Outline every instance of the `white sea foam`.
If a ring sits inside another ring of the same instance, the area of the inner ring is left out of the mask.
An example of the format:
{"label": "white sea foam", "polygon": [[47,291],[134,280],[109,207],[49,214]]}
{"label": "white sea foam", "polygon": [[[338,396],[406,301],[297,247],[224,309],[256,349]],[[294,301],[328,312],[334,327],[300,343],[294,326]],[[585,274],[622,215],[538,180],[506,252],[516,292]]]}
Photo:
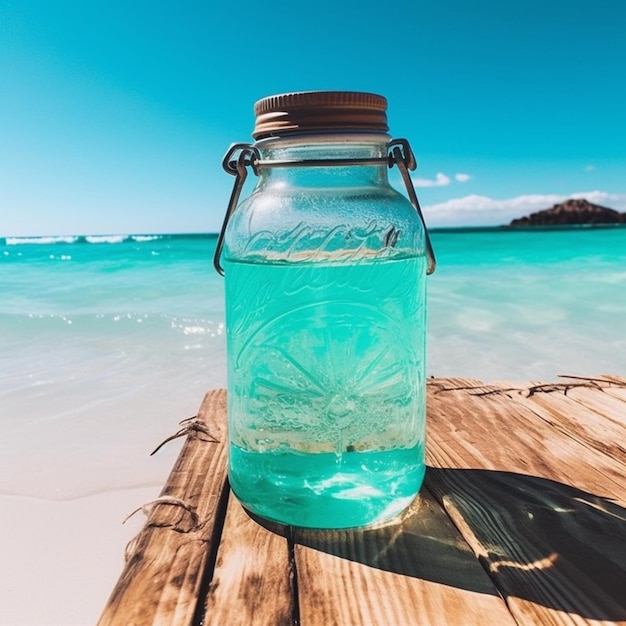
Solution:
{"label": "white sea foam", "polygon": [[[108,235],[89,235],[85,236],[71,235],[47,236],[9,237],[4,238],[5,245],[39,245],[62,244],[69,244],[85,242],[98,244],[103,243],[115,244],[130,240],[139,243],[143,243],[155,241],[163,238],[163,235],[138,235],[116,234],[110,234]],[[0,243],[2,242],[2,238],[0,238]]]}
{"label": "white sea foam", "polygon": [[157,240],[161,238],[161,236],[157,235],[133,235],[132,234],[131,239],[137,242],[148,242]]}
{"label": "white sea foam", "polygon": [[6,245],[22,245],[27,244],[34,245],[46,245],[60,243],[72,244],[78,241],[79,237],[75,236],[43,236],[41,237],[9,237],[5,238]]}
{"label": "white sea foam", "polygon": [[86,236],[85,238],[86,242],[94,244],[98,244],[107,243],[109,244],[120,243],[128,239],[130,237],[127,235],[100,235],[96,236]]}

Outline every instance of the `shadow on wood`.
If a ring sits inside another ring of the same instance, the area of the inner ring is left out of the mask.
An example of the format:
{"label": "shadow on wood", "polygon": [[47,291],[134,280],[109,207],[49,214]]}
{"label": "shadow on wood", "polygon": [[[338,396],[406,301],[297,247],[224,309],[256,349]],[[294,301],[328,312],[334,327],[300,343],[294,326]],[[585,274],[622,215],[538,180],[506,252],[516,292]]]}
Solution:
{"label": "shadow on wood", "polygon": [[[368,529],[338,531],[291,528],[256,520],[272,531],[287,537],[293,543],[382,570],[485,594],[501,593],[520,617],[534,612],[533,604],[591,619],[620,621],[626,618],[626,510],[607,499],[555,481],[514,473],[486,470],[428,468],[425,488],[405,515],[383,526]],[[433,500],[430,491],[434,493],[467,542],[459,541],[458,534]],[[477,568],[477,556],[483,568]]]}
{"label": "shadow on wood", "polygon": [[[607,499],[555,481],[510,472],[464,469],[439,469],[428,467],[425,487],[412,506],[402,517],[379,527],[360,530],[313,530],[290,528],[256,519],[268,529],[287,537],[290,542],[379,569],[484,594],[502,594],[518,615],[533,613],[532,604],[597,620],[625,620],[626,614],[626,510]],[[451,518],[444,516],[430,492],[435,496]],[[467,544],[460,539],[450,519],[454,522]]]}
{"label": "shadow on wood", "polygon": [[605,498],[552,480],[515,473],[485,470],[429,468],[427,475],[429,485],[485,567],[508,602],[515,598],[598,620],[625,620],[626,615],[626,509]]}
{"label": "shadow on wood", "polygon": [[406,576],[428,580],[476,592],[495,595],[495,590],[471,551],[428,491],[424,489],[405,514],[391,522],[377,527],[359,530],[310,530],[298,528],[292,529],[294,543],[302,545],[383,570]]}

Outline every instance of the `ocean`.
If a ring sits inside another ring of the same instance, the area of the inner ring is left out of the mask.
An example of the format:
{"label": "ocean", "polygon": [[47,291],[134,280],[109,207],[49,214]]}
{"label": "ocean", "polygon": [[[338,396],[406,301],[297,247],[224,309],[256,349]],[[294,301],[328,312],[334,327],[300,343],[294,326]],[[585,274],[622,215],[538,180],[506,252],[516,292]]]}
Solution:
{"label": "ocean", "polygon": [[[178,421],[194,415],[206,390],[226,385],[223,280],[212,268],[215,235],[136,235],[130,236],[0,238],[0,421],[4,435],[0,441],[0,493],[52,500],[68,500],[109,491],[162,484],[179,449],[173,444],[151,458],[150,451],[178,428]],[[559,374],[596,375],[603,373],[626,374],[626,228],[579,228],[544,230],[492,229],[433,230],[432,238],[438,262],[437,272],[428,278],[428,375],[470,377],[485,380],[554,380]]]}

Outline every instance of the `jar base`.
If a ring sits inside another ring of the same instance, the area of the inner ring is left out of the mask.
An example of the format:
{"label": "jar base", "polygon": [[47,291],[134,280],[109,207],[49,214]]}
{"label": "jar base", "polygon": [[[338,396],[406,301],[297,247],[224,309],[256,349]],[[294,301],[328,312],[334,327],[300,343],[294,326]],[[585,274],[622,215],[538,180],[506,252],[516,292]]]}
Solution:
{"label": "jar base", "polygon": [[421,488],[425,473],[424,463],[415,460],[423,458],[423,447],[375,452],[354,452],[345,454],[339,459],[333,454],[271,453],[252,453],[231,445],[231,464],[229,475],[232,490],[244,508],[252,514],[275,523],[313,529],[339,529],[360,528],[381,523],[395,517],[409,506]]}

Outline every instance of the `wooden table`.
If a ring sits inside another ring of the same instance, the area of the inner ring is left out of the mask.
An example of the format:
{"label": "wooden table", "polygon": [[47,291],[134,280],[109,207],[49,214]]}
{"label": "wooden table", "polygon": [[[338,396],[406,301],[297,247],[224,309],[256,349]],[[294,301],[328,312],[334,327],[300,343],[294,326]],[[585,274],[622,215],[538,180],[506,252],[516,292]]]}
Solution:
{"label": "wooden table", "polygon": [[166,625],[375,625],[388,626],[415,625],[626,624],[626,378],[602,376],[595,379],[563,378],[561,383],[521,386],[455,379],[428,380],[428,468],[423,490],[405,515],[379,528],[357,531],[310,531],[288,527],[265,527],[250,518],[229,491],[226,475],[225,390],[210,391],[205,397],[197,417],[183,425],[187,440],[159,500],[145,507],[149,513],[145,527],[128,548],[126,566],[100,619],[99,626]]}

